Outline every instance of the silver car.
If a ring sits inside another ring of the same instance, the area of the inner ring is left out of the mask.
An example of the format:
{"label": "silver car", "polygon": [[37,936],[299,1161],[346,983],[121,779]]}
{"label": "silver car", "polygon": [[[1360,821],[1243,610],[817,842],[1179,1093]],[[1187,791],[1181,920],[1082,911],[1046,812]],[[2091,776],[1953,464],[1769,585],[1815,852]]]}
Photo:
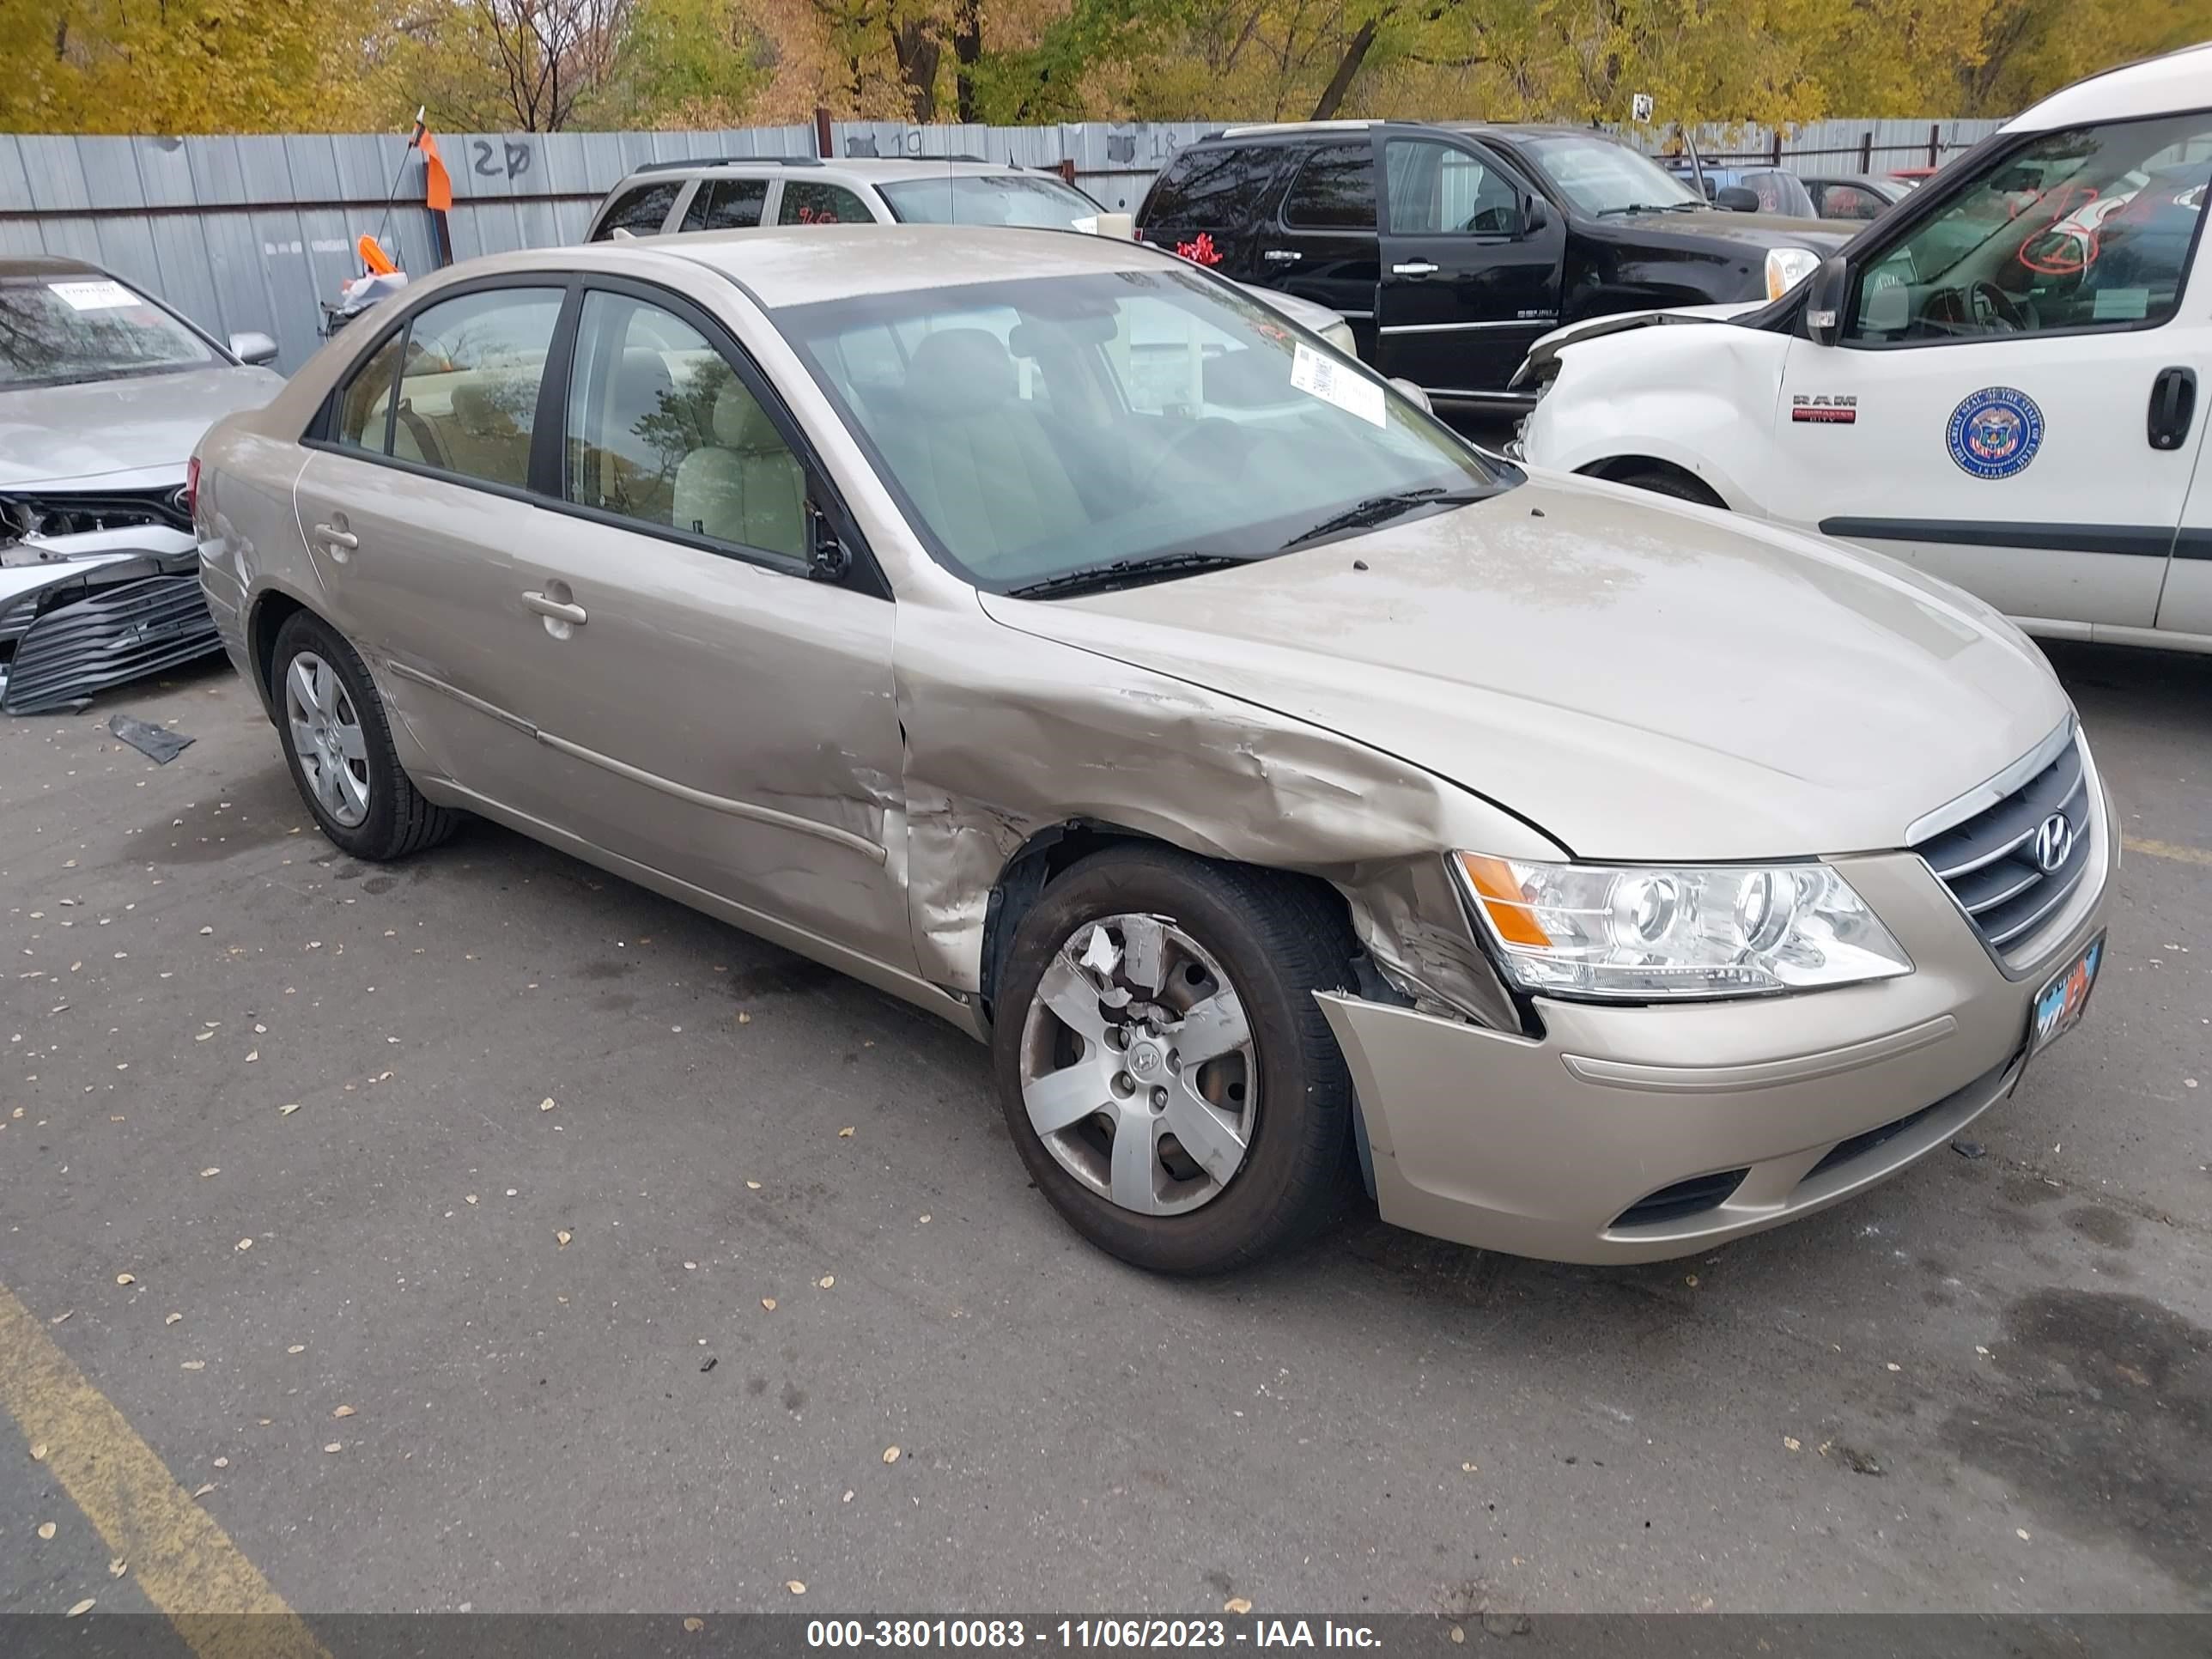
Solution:
{"label": "silver car", "polygon": [[1596,1262],[1675,1255],[1814,1212],[1899,1170],[1999,1102],[2088,998],[2118,844],[2112,807],[2067,698],[2033,647],[1984,605],[1896,564],[1589,479],[1534,480],[1475,453],[1386,383],[1181,259],[1129,243],[1045,232],[877,227],[707,235],[508,255],[443,271],[325,349],[266,410],[222,421],[202,444],[198,526],[208,599],[325,834],[356,857],[404,857],[476,812],[860,978],[989,1041],[1001,1107],[1036,1185],[1088,1239],[1150,1268],[1195,1273],[1243,1264],[1313,1226],[1356,1170],[1390,1221],[1487,1248]]}
{"label": "silver car", "polygon": [[[585,240],[781,225],[917,223],[1058,228],[1089,234],[1133,234],[1127,214],[1113,215],[1082,191],[1046,170],[987,162],[971,157],[831,160],[793,156],[691,159],[647,163],[613,186],[595,212]],[[1354,333],[1344,316],[1325,306],[1275,289],[1240,283],[1239,288],[1349,356],[1358,356]]]}
{"label": "silver car", "polygon": [[216,416],[265,402],[283,382],[261,364],[276,356],[276,345],[262,334],[237,335],[226,349],[175,313],[106,271],[79,261],[48,256],[0,257],[0,707],[18,714],[67,706],[101,687],[219,648],[199,596],[185,485],[191,447]]}

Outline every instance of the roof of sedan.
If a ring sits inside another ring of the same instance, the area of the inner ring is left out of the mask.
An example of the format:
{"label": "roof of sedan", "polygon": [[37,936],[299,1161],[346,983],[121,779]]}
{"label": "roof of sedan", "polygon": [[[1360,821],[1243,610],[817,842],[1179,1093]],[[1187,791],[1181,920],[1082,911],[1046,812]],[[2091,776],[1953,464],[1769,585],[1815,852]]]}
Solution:
{"label": "roof of sedan", "polygon": [[66,256],[42,255],[0,255],[0,278],[28,276],[40,277],[85,275],[105,275],[98,267]]}
{"label": "roof of sedan", "polygon": [[1114,237],[1068,231],[990,227],[875,224],[781,227],[660,237],[597,246],[627,246],[681,258],[719,271],[743,285],[762,306],[773,308],[872,294],[994,281],[1182,266],[1174,256]]}

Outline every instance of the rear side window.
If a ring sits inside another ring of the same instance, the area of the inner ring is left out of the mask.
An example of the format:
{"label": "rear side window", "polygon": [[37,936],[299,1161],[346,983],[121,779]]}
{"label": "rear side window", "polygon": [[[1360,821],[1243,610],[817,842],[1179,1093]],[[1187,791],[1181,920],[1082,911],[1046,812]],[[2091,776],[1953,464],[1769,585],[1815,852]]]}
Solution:
{"label": "rear side window", "polygon": [[[434,303],[412,318],[405,339],[390,454],[468,478],[517,489],[527,487],[530,456],[540,383],[565,295],[560,289],[499,288]],[[381,433],[372,433],[362,447],[382,450]]]}
{"label": "rear side window", "polygon": [[1871,220],[1878,216],[1885,204],[1869,191],[1862,187],[1842,184],[1809,186],[1820,216],[1838,219]]}
{"label": "rear side window", "polygon": [[392,393],[403,349],[404,334],[396,334],[375,351],[355,375],[340,398],[336,440],[343,446],[386,453]]}
{"label": "rear side window", "polygon": [[786,179],[778,213],[780,224],[870,223],[874,217],[855,193],[842,186],[818,181]]}
{"label": "rear side window", "polygon": [[1186,151],[1176,157],[1157,183],[1143,211],[1146,222],[1184,227],[1235,229],[1258,219],[1266,197],[1277,175],[1285,153],[1279,147],[1231,146]]}
{"label": "rear side window", "polygon": [[663,229],[683,183],[680,179],[667,179],[634,186],[618,196],[593,234],[592,240],[611,240],[617,228],[639,236],[658,234]]}
{"label": "rear side window", "polygon": [[769,184],[764,179],[710,179],[698,185],[680,228],[685,231],[713,230],[757,227],[761,223]]}
{"label": "rear side window", "polygon": [[1376,225],[1376,186],[1372,145],[1364,139],[1357,143],[1322,146],[1311,150],[1286,197],[1282,215],[1285,224],[1310,228],[1375,230]]}

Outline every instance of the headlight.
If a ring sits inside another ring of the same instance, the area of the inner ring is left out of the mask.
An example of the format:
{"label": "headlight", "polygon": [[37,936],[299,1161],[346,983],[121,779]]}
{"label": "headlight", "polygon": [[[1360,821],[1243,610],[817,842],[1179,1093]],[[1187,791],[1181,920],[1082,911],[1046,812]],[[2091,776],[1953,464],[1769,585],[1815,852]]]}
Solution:
{"label": "headlight", "polygon": [[1820,256],[1808,250],[1799,248],[1772,248],[1766,252],[1765,263],[1765,295],[1770,301],[1778,300],[1792,287],[1818,269],[1820,263]]}
{"label": "headlight", "polygon": [[1348,357],[1358,360],[1358,353],[1356,337],[1348,324],[1340,319],[1324,327],[1319,331],[1322,338]]}
{"label": "headlight", "polygon": [[1456,860],[1507,974],[1526,992],[1631,1000],[1719,997],[1816,988],[1902,975],[1911,971],[1910,958],[1840,873],[1820,863],[1669,868],[1532,863],[1462,853]]}

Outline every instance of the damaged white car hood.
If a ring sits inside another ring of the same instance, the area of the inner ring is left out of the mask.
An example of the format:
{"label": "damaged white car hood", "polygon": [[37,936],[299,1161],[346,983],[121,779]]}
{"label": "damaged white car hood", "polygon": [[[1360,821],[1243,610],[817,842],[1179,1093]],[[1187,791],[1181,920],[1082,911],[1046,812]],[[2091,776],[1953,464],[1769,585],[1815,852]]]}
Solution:
{"label": "damaged white car hood", "polygon": [[181,476],[195,445],[213,422],[227,414],[264,405],[283,385],[283,377],[263,368],[222,366],[75,384],[0,390],[0,492],[37,486],[92,489],[105,484],[125,487]]}
{"label": "damaged white car hood", "polygon": [[987,612],[1003,624],[1207,687],[1356,739],[1476,793],[1531,822],[1580,857],[1689,861],[1839,854],[1900,847],[1908,824],[2011,764],[2069,715],[2069,703],[2033,646],[1981,603],[1889,561],[1595,481],[1537,478],[1480,504],[1221,572],[1059,602],[982,595]]}

